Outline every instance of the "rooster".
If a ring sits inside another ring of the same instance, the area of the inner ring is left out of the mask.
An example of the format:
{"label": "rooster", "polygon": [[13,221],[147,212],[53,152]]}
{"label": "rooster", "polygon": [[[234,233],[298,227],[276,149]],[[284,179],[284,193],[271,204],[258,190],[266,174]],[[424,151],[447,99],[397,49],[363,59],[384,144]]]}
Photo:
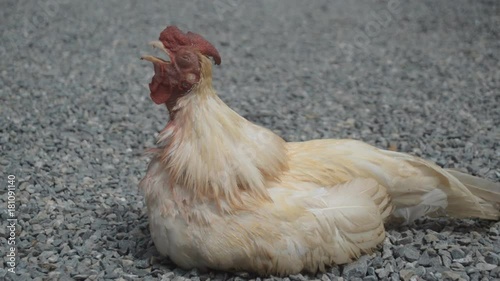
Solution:
{"label": "rooster", "polygon": [[323,271],[330,265],[349,263],[364,254],[373,252],[385,237],[384,223],[390,219],[408,223],[423,216],[447,215],[458,218],[475,218],[498,220],[500,215],[500,184],[449,169],[444,169],[430,162],[407,154],[379,149],[359,141],[326,139],[301,142],[287,142],[269,130],[251,123],[231,109],[219,98],[212,86],[212,60],[218,65],[222,60],[215,47],[201,36],[191,32],[184,33],[175,26],[170,26],[161,32],[159,40],[149,43],[167,54],[171,61],[149,55],[140,57],[153,63],[155,73],[149,86],[151,99],[157,104],[165,104],[169,113],[168,125],[158,134],[158,147],[151,150],[152,160],[145,176],[140,183],[147,205],[151,235],[158,251],[183,268],[214,269],[226,271],[246,271],[264,275],[286,275],[307,271],[312,272]]}

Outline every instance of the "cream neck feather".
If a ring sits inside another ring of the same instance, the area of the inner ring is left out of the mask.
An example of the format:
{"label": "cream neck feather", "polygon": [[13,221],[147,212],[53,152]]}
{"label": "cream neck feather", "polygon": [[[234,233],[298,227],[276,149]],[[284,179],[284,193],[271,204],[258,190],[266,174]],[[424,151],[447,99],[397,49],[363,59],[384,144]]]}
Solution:
{"label": "cream neck feather", "polygon": [[266,187],[268,181],[277,180],[283,171],[287,169],[287,160],[285,142],[278,136],[266,129],[255,125],[245,119],[232,110],[217,96],[215,91],[212,87],[211,62],[207,57],[200,56],[202,67],[201,81],[186,95],[180,98],[171,110],[171,120],[158,137],[158,142],[160,146],[159,155],[166,168],[171,180],[171,184],[179,186],[185,191],[190,192],[194,200],[215,200],[219,206],[226,206],[232,209],[245,207],[241,197],[245,194],[260,200],[270,200]]}

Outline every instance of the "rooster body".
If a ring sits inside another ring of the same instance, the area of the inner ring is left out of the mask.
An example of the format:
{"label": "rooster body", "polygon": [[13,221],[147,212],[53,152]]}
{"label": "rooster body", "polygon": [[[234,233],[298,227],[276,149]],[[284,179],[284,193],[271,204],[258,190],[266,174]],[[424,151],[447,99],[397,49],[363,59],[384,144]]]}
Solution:
{"label": "rooster body", "polygon": [[[384,222],[391,218],[408,222],[425,215],[437,216],[445,214],[456,217],[474,217],[497,220],[499,216],[500,185],[455,171],[443,169],[427,161],[402,153],[382,150],[356,140],[322,140],[288,143],[270,131],[249,122],[225,105],[212,87],[212,62],[202,50],[197,53],[199,73],[193,76],[185,75],[192,86],[181,95],[172,94],[183,77],[176,58],[179,48],[174,43],[180,40],[191,49],[202,38],[193,36],[182,41],[177,28],[162,32],[163,45],[155,43],[172,57],[172,63],[149,56],[144,58],[155,63],[155,76],[150,86],[153,100],[158,103],[165,103],[170,113],[170,121],[158,137],[158,148],[151,150],[153,159],[140,186],[145,194],[152,238],[159,252],[184,268],[215,269],[233,271],[250,271],[265,275],[270,274],[281,275],[297,273],[305,270],[310,272],[323,271],[329,265],[347,263],[366,253],[372,252],[385,238]],[[218,54],[208,42],[201,46],[217,61]],[[175,78],[163,84],[166,72]],[[188,73],[194,72],[190,66]]]}

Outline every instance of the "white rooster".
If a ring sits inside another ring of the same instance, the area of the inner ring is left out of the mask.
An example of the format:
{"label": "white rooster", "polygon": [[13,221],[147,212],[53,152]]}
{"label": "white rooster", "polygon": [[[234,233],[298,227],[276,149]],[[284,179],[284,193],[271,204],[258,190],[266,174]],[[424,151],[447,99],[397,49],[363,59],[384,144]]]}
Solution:
{"label": "white rooster", "polygon": [[184,33],[174,26],[169,26],[161,34],[159,40],[151,44],[167,53],[171,61],[148,55],[141,58],[153,62],[155,74],[150,84],[151,98],[156,104],[166,104],[170,116],[168,124],[158,137],[158,147],[152,150],[153,159],[140,186],[144,192],[148,209],[152,239],[160,253],[167,256],[180,267],[255,272],[259,274],[285,275],[306,271],[322,271],[330,265],[351,262],[363,254],[372,252],[385,238],[384,222],[391,218],[408,222],[425,215],[431,216],[448,215],[454,217],[499,220],[500,184],[440,167],[428,161],[406,154],[378,149],[359,141],[330,139],[288,143],[269,130],[251,123],[229,108],[217,95],[212,86],[212,59],[219,65],[221,61],[218,51],[200,35],[189,32]]}

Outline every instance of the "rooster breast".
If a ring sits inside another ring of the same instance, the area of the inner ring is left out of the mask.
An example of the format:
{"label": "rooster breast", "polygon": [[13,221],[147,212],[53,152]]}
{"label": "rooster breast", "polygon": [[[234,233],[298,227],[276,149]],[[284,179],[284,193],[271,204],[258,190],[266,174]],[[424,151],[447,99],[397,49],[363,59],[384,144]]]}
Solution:
{"label": "rooster breast", "polygon": [[255,208],[244,210],[235,210],[232,214],[220,213],[216,203],[210,201],[193,203],[193,198],[180,186],[170,186],[168,175],[164,171],[161,161],[153,160],[146,176],[141,183],[148,205],[148,211],[152,238],[160,253],[167,256],[178,265],[184,268],[190,268],[249,271],[265,274],[275,274],[280,275],[297,273],[304,270],[315,272],[335,263],[347,263],[375,248],[385,237],[383,222],[384,218],[383,211],[390,208],[385,188],[373,180],[367,179],[358,179],[332,187],[297,181],[289,182],[271,183],[268,189],[272,202],[266,202]]}

